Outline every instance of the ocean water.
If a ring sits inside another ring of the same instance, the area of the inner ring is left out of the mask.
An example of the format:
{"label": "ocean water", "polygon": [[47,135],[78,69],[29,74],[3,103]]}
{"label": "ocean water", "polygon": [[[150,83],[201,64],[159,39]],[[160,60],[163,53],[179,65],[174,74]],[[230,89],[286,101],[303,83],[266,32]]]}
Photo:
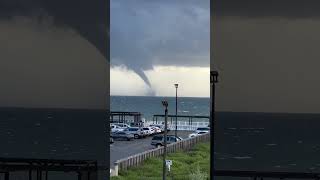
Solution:
{"label": "ocean water", "polygon": [[[147,121],[151,121],[154,114],[164,114],[164,108],[162,105],[162,100],[168,100],[168,114],[175,115],[175,106],[176,104],[175,97],[159,97],[137,96],[111,96],[110,100],[111,106],[111,111],[131,111],[142,112],[143,116]],[[189,115],[210,116],[210,98],[204,98],[182,97],[178,97],[178,115]]]}
{"label": "ocean water", "polygon": [[[238,170],[284,171],[301,172],[320,172],[320,114],[298,114],[276,113],[242,112],[217,112],[215,126],[215,165],[217,169]],[[137,111],[142,113],[147,120],[152,120],[152,114],[164,114],[164,109],[161,104],[161,100],[167,99],[169,103],[169,114],[175,114],[175,97],[163,98],[165,97],[133,97],[115,96],[111,98],[111,111]],[[180,97],[178,100],[178,114],[191,115],[210,115],[210,98],[186,98]]]}

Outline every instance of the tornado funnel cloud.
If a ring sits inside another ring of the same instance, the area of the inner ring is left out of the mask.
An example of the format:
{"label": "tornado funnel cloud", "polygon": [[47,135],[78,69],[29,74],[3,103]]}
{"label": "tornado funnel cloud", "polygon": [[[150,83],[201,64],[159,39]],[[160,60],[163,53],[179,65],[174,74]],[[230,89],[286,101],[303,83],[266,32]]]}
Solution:
{"label": "tornado funnel cloud", "polygon": [[149,79],[141,68],[133,68],[132,70],[143,80],[148,87],[147,94],[147,95],[154,96],[155,96],[155,91],[153,90],[150,82]]}

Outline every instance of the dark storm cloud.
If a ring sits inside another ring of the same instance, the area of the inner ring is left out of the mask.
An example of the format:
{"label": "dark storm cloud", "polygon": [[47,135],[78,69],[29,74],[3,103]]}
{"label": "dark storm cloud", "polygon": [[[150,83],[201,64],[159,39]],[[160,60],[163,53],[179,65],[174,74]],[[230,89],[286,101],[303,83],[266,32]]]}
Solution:
{"label": "dark storm cloud", "polygon": [[233,16],[240,17],[238,16],[247,17],[270,17],[270,16],[290,18],[301,18],[316,17],[320,17],[320,1],[316,0],[216,0],[211,2],[213,6],[214,14],[218,16]]}
{"label": "dark storm cloud", "polygon": [[149,80],[144,74],[143,70],[147,70],[151,69],[156,65],[193,66],[207,67],[209,64],[209,21],[210,15],[209,0],[194,1],[190,0],[181,1],[175,0],[150,1],[144,0],[135,0],[131,1],[123,0],[111,0],[111,57],[113,65],[126,65],[129,69],[133,70],[150,86]]}
{"label": "dark storm cloud", "polygon": [[0,106],[5,107],[77,108],[86,109],[104,109],[109,107],[105,100],[108,95],[108,81],[109,77],[106,58],[107,46],[106,40],[107,34],[106,28],[108,23],[106,11],[105,0],[97,1],[85,0],[87,1],[69,0],[65,1],[47,0],[31,0],[27,1],[13,0],[0,0]]}
{"label": "dark storm cloud", "polygon": [[161,65],[175,65],[198,66],[208,66],[210,59],[201,59],[185,58],[190,55],[194,57],[198,55],[200,56],[209,54],[209,1],[205,0],[200,3],[193,1],[187,0],[183,3],[180,1],[143,1],[139,0],[133,1],[113,0],[111,3],[111,57],[116,60],[111,63],[126,63],[130,66],[136,65],[145,69],[151,68],[154,64]]}
{"label": "dark storm cloud", "polygon": [[86,0],[78,1],[80,0],[68,0],[64,1],[50,0],[30,0],[26,1],[14,0],[0,0],[0,19],[9,19],[18,16],[31,17],[40,21],[47,18],[47,17],[51,17],[55,25],[61,27],[73,28],[75,30],[85,38],[91,43],[106,57],[107,41],[106,43],[107,35],[107,21],[108,23],[106,7],[102,5],[107,5],[106,1],[102,0],[98,0],[94,1]]}

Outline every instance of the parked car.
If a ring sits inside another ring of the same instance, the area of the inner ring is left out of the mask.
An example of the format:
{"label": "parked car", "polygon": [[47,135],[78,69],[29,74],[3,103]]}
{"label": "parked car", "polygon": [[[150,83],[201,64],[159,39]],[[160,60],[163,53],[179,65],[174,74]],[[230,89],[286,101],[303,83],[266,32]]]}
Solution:
{"label": "parked car", "polygon": [[209,132],[201,131],[199,132],[195,132],[188,135],[189,139],[190,138],[203,134],[207,133]]}
{"label": "parked car", "polygon": [[161,132],[164,132],[164,125],[155,124],[151,124],[153,125],[150,125],[150,127],[155,127],[159,128]]}
{"label": "parked car", "polygon": [[116,125],[110,125],[111,129],[111,132],[123,131],[124,129]]}
{"label": "parked car", "polygon": [[140,138],[146,136],[143,130],[141,129],[143,128],[137,127],[131,127],[125,130],[124,131],[134,135],[134,138],[137,138],[135,139]]}
{"label": "parked car", "polygon": [[125,129],[131,127],[130,125],[123,123],[111,123],[111,125],[115,125],[120,127],[121,128]]}
{"label": "parked car", "polygon": [[151,128],[152,130],[153,128],[154,134],[162,133],[161,132],[163,131],[158,127],[154,126],[150,126]]}
{"label": "parked car", "polygon": [[150,135],[154,134],[154,130],[150,127],[144,127],[142,128],[146,135]]}
{"label": "parked car", "polygon": [[130,133],[129,133],[126,131],[119,131],[117,132],[113,132],[111,135],[113,139],[124,139],[130,141],[132,139],[134,139],[134,135]]}
{"label": "parked car", "polygon": [[[151,145],[152,145],[158,148],[159,147],[164,146],[164,136],[162,135],[157,135],[153,137],[151,141]],[[176,142],[181,141],[181,138],[177,137],[176,137],[173,135],[168,135],[167,138],[167,144],[170,144]]]}
{"label": "parked car", "polygon": [[141,122],[131,122],[130,125],[132,127],[144,127],[144,122],[140,121]]}
{"label": "parked car", "polygon": [[208,133],[210,130],[210,128],[208,127],[200,127],[196,129],[195,133],[204,132]]}
{"label": "parked car", "polygon": [[177,137],[180,141],[184,139],[181,137]]}

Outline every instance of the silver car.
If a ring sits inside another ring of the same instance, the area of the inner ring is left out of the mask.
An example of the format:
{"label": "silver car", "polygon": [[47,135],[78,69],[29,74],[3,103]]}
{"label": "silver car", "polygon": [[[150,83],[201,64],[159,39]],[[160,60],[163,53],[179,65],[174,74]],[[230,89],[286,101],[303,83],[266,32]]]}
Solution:
{"label": "silver car", "polygon": [[126,132],[124,131],[119,131],[117,132],[113,132],[111,135],[112,138],[115,139],[124,139],[128,141],[132,140],[133,138],[134,140],[134,135]]}
{"label": "silver car", "polygon": [[126,129],[123,131],[133,135],[135,139],[141,138],[146,136],[142,128],[138,127],[131,127]]}

